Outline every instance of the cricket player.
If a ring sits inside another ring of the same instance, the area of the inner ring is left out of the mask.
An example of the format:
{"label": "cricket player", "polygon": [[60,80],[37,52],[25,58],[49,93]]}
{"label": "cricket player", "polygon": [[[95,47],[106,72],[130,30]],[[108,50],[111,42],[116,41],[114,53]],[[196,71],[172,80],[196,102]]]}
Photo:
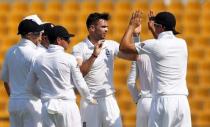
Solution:
{"label": "cricket player", "polygon": [[191,127],[191,118],[189,105],[187,97],[188,95],[188,91],[186,83],[187,59],[188,59],[187,46],[185,40],[178,38],[175,35],[179,33],[175,30],[176,22],[175,16],[169,12],[161,12],[153,17],[155,31],[152,31],[157,34],[157,39],[147,40],[139,44],[134,44],[132,41],[132,34],[135,28],[141,25],[141,14],[139,11],[135,11],[132,15],[129,25],[121,41],[120,46],[120,50],[124,52],[132,53],[137,54],[146,54],[149,56],[151,63],[153,75],[153,97],[151,106],[151,110],[149,116],[149,120],[148,127],[172,127],[176,126],[185,127]]}
{"label": "cricket player", "polygon": [[117,102],[114,95],[115,91],[113,83],[113,71],[114,65],[113,67],[114,60],[116,56],[122,58],[124,58],[132,60],[136,60],[137,55],[132,55],[132,56],[119,52],[119,44],[112,40],[106,40],[106,35],[108,31],[108,21],[110,18],[109,14],[105,13],[96,13],[98,12],[89,14],[87,19],[86,24],[89,34],[86,39],[73,47],[73,54],[77,59],[81,71],[93,97],[97,100],[98,104],[94,105],[89,104],[82,98],[80,105],[81,114],[83,126],[90,127],[121,127],[122,123],[121,119],[120,112]]}
{"label": "cricket player", "polygon": [[36,56],[40,54],[37,52],[36,48],[41,39],[41,35],[42,27],[35,22],[31,20],[26,19],[22,21],[21,21],[18,27],[18,34],[21,35],[21,39],[19,43],[11,48],[9,50],[6,55],[5,60],[2,71],[2,75],[1,79],[4,81],[5,87],[9,96],[10,96],[9,105],[10,123],[11,127],[41,127],[41,101],[26,90],[27,86],[26,81],[31,65]]}
{"label": "cricket player", "polygon": [[75,35],[68,33],[65,27],[59,26],[54,26],[51,31],[48,37],[49,37],[50,44],[46,52],[42,53],[42,55],[38,56],[35,61],[33,65],[29,74],[27,82],[29,91],[32,91],[32,93],[38,93],[35,88],[34,83],[40,88],[40,97],[43,105],[42,109],[42,113],[43,127],[81,127],[81,119],[79,109],[76,103],[76,97],[73,89],[75,85],[81,94],[81,96],[85,99],[87,103],[92,104],[92,105],[97,103],[92,97],[80,71],[76,61],[75,57],[65,52],[64,50],[67,49],[68,45],[70,42],[70,38]]}
{"label": "cricket player", "polygon": [[[130,71],[127,83],[128,85],[129,90],[132,96],[134,101],[137,105],[136,122],[136,127],[147,127],[148,125],[148,121],[151,104],[152,98],[152,80],[153,82],[152,75],[152,70],[150,60],[148,55],[145,54],[138,56],[137,61],[132,62]],[[136,86],[136,80],[139,79],[140,81],[140,86],[139,88],[141,89],[140,92]]]}

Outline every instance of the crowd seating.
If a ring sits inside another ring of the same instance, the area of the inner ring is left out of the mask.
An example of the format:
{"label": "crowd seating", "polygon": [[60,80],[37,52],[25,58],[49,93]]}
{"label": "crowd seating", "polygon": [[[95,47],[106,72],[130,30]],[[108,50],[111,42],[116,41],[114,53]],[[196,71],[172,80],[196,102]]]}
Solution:
{"label": "crowd seating", "polygon": [[[143,11],[144,15],[143,14],[141,39],[144,40],[152,37],[147,28],[147,14],[150,9],[154,10],[155,12],[164,11],[169,11],[175,14],[177,19],[177,30],[181,32],[180,37],[184,38],[187,42],[189,53],[189,58],[187,76],[187,80],[189,91],[189,99],[191,110],[193,127],[210,127],[210,46],[210,0],[204,0],[201,2],[198,0],[189,0],[185,3],[182,3],[182,0],[171,0],[168,4],[161,0],[99,0],[49,0],[45,1],[39,0],[2,0],[0,3],[1,12],[0,10],[0,71],[4,60],[5,54],[9,48],[17,43],[19,39],[17,32],[17,27],[22,18],[31,14],[37,14],[42,20],[65,26],[70,32],[75,34],[77,37],[72,38],[72,42],[69,47],[68,52],[71,52],[71,47],[86,37],[87,33],[85,22],[89,13],[97,11],[100,12],[109,12],[111,15],[111,19],[109,22],[109,29],[108,38],[119,42],[128,24],[132,11],[138,9]],[[116,92],[116,96],[122,113],[123,123],[124,127],[135,127],[135,119],[136,107],[128,91],[126,84],[127,75],[129,71],[129,66],[130,62],[128,61],[117,59],[115,63],[115,70],[114,77]],[[1,96],[0,103],[0,127],[9,127],[8,98],[3,86],[3,82],[0,82],[0,92]]]}

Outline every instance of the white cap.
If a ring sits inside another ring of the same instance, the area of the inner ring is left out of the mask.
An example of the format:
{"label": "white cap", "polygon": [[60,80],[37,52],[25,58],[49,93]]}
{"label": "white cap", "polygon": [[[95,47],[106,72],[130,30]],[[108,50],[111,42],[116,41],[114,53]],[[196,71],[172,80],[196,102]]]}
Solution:
{"label": "white cap", "polygon": [[24,18],[25,19],[30,19],[40,25],[44,24],[43,23],[39,17],[35,14],[34,15],[30,15]]}

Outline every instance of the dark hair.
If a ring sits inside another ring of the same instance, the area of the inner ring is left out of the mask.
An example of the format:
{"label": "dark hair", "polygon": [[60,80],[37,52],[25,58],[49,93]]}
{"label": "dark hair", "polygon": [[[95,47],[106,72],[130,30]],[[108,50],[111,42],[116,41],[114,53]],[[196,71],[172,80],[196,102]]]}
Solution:
{"label": "dark hair", "polygon": [[86,27],[89,28],[90,28],[90,26],[97,22],[97,21],[101,19],[105,20],[109,20],[110,19],[110,15],[107,13],[100,13],[94,12],[96,13],[91,13],[88,17],[86,21]]}
{"label": "dark hair", "polygon": [[174,15],[172,13],[168,12],[160,12],[154,17],[154,21],[159,24],[160,24],[165,27],[165,29],[164,27],[165,31],[172,31],[174,34],[175,35],[180,33],[175,30],[176,23],[176,19]]}

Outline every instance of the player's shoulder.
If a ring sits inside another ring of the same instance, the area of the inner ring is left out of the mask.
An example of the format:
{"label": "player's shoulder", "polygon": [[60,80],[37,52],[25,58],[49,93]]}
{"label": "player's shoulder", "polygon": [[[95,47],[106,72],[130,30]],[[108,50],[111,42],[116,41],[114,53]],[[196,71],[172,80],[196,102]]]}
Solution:
{"label": "player's shoulder", "polygon": [[178,44],[181,45],[185,47],[187,46],[187,42],[182,38],[178,37],[176,37],[176,43],[180,43]]}
{"label": "player's shoulder", "polygon": [[186,42],[183,38],[177,37],[176,38],[177,40],[181,42]]}
{"label": "player's shoulder", "polygon": [[73,49],[78,49],[78,50],[86,46],[86,45],[85,41],[82,41],[73,46]]}
{"label": "player's shoulder", "polygon": [[105,40],[103,44],[104,45],[108,47],[116,47],[117,46],[118,48],[119,44],[117,41],[111,40]]}
{"label": "player's shoulder", "polygon": [[13,54],[14,54],[16,49],[17,49],[18,45],[19,44],[15,45],[8,49],[7,53],[6,51],[6,56]]}
{"label": "player's shoulder", "polygon": [[10,53],[8,52],[12,52],[16,49],[18,45],[15,45],[10,48],[9,49],[7,52]]}
{"label": "player's shoulder", "polygon": [[64,57],[70,61],[72,60],[76,60],[76,59],[72,54],[65,52],[64,55]]}
{"label": "player's shoulder", "polygon": [[67,59],[70,64],[74,65],[78,64],[77,63],[75,56],[71,55],[73,54],[65,53]]}
{"label": "player's shoulder", "polygon": [[115,43],[120,44],[118,42],[114,40],[108,40],[110,39],[106,40],[105,39],[105,43],[112,43],[110,44]]}
{"label": "player's shoulder", "polygon": [[156,42],[159,40],[155,39],[148,39],[141,42],[145,43],[149,43]]}

